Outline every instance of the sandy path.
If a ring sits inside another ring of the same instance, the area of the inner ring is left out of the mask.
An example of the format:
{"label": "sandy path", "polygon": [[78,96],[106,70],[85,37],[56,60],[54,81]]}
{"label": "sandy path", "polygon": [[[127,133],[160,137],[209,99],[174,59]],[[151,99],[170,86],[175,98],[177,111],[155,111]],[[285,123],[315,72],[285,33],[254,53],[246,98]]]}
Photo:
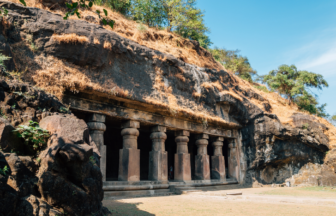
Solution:
{"label": "sandy path", "polygon": [[[175,196],[157,197],[141,198],[118,200],[106,200],[102,203],[107,207],[116,215],[142,215],[146,216],[153,215],[192,215],[196,216],[211,215],[233,215],[237,216],[248,215],[312,215],[336,215],[336,190],[326,191],[310,191],[288,188],[250,188],[248,189],[241,189],[217,191],[197,192],[189,193],[185,195]],[[242,192],[244,195],[232,196],[225,195],[233,192]]]}

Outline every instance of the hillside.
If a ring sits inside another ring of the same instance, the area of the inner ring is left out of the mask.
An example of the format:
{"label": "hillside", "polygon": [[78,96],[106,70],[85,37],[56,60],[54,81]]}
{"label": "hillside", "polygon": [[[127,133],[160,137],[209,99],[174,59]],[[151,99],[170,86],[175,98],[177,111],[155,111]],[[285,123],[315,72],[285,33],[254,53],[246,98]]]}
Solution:
{"label": "hillside", "polygon": [[[182,61],[191,64],[201,67],[218,70],[225,70],[222,65],[215,61],[209,52],[197,44],[197,42],[190,41],[170,32],[146,27],[146,31],[140,31],[136,22],[128,19],[122,15],[108,9],[108,17],[116,21],[113,31],[109,26],[104,26],[105,29],[112,31],[139,44],[158,51],[172,55]],[[235,85],[223,90],[221,81],[211,82],[202,85],[207,89],[216,88],[224,94],[229,94],[241,100],[243,98],[250,101],[264,111],[270,113],[277,115],[281,122],[286,125],[295,126],[292,116],[296,113],[309,114],[305,112],[300,111],[295,104],[290,106],[286,101],[276,93],[267,93],[256,88],[251,84],[243,80],[229,72],[232,79]],[[96,82],[87,74],[79,72],[78,66],[66,64],[61,60],[48,57],[48,62],[54,62],[55,67],[46,66],[44,70],[38,70],[39,76],[32,77],[34,81],[39,87],[44,87],[52,93],[60,97],[65,90],[78,91],[78,88],[85,88],[85,86],[103,91],[110,88],[109,84],[102,85],[101,82]],[[170,101],[166,106],[178,111],[196,115],[205,118],[221,121],[215,117],[210,117],[203,108],[195,109],[189,107],[195,107],[192,103],[185,106],[178,105],[175,98],[170,97]],[[322,118],[314,116],[314,121],[326,125],[324,132],[329,138],[331,148],[336,147],[336,128],[326,120]],[[102,6],[93,6],[92,10],[84,10],[80,12],[83,20],[93,23],[98,23],[98,15],[92,11],[98,9],[102,10]],[[65,12],[64,8],[56,7],[52,10],[32,0],[26,1],[28,6],[46,9],[51,12],[64,16]],[[270,106],[265,109],[265,101],[246,97],[246,92],[254,92],[262,96]],[[49,84],[47,87],[44,79],[40,75],[51,76],[49,75],[55,73],[56,68],[61,69],[55,76],[57,80],[49,77]],[[127,97],[131,92],[127,90],[124,90],[118,86],[115,86],[116,91],[123,97]],[[76,43],[79,39],[75,37],[70,37],[58,36],[58,40],[72,40]],[[185,78],[183,72],[174,75],[184,82]],[[201,92],[194,92],[194,97],[201,97]],[[148,98],[146,102],[155,103],[155,99]],[[157,86],[161,85],[161,78],[156,79]],[[104,42],[104,47],[110,47],[108,43]],[[78,19],[75,15],[69,19]],[[19,0],[13,0],[12,2],[19,3]],[[31,63],[30,67],[34,68],[34,63]],[[26,62],[31,62],[27,58]],[[19,51],[17,54],[22,55]]]}

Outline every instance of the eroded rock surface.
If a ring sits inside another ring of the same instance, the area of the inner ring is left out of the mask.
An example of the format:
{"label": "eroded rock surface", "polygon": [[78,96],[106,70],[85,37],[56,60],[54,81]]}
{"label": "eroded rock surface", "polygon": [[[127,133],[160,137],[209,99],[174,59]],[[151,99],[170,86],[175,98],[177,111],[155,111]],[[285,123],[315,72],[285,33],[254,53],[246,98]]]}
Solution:
{"label": "eroded rock surface", "polygon": [[[41,121],[41,127],[49,130],[51,134],[47,148],[39,154],[38,158],[35,158],[33,153],[29,156],[24,156],[27,152],[32,153],[24,148],[28,146],[11,131],[15,128],[5,119],[0,119],[0,131],[1,138],[0,165],[3,175],[0,174],[0,215],[27,216],[35,216],[39,215],[52,216],[71,215],[75,216],[94,215],[100,216],[105,215],[110,215],[109,211],[103,207],[101,202],[103,198],[102,179],[102,174],[97,164],[99,158],[98,154],[93,151],[96,150],[95,144],[91,139],[86,123],[72,115],[46,111],[46,108],[53,109],[52,104],[57,105],[54,109],[57,111],[62,104],[51,96],[39,90],[40,97],[34,98],[34,107],[40,104],[40,109],[39,116],[34,116],[32,120]],[[0,101],[2,107],[7,106],[4,102],[9,95],[13,95],[12,89],[28,85],[2,80],[0,82],[2,86],[12,86],[7,88],[3,89],[3,94],[7,96]],[[13,115],[14,112],[21,111],[21,106],[7,111],[7,115],[11,117],[10,119],[19,119],[22,124],[26,122],[21,120],[20,116]],[[11,97],[13,103],[17,104],[22,100],[26,100],[21,97]],[[52,98],[51,103],[43,103],[46,98]],[[29,92],[36,92],[33,88],[29,86]],[[27,104],[26,109],[30,108]]]}

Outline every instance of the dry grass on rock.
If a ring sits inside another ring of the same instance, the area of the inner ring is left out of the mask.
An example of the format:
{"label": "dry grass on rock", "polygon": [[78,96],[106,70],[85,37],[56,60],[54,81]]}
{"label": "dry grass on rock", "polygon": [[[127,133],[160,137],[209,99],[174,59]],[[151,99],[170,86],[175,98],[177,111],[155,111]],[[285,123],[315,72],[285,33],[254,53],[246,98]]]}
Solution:
{"label": "dry grass on rock", "polygon": [[[190,40],[182,38],[182,37],[172,32],[168,32],[167,30],[159,30],[156,28],[151,28],[143,24],[140,24],[144,27],[140,28],[138,23],[125,17],[121,14],[114,11],[106,7],[94,5],[91,9],[85,10],[81,9],[79,12],[81,13],[81,20],[85,20],[85,17],[90,16],[96,19],[92,22],[96,24],[99,19],[98,15],[94,12],[97,10],[103,11],[103,9],[106,9],[108,13],[108,19],[115,20],[114,28],[112,30],[110,26],[103,26],[105,29],[113,31],[123,37],[127,38],[152,49],[171,54],[177,58],[184,61],[184,62],[196,65],[200,67],[204,67],[219,70],[223,69],[222,65],[217,62],[204,48],[200,47],[197,52],[194,44]],[[35,7],[47,10],[54,13],[64,16],[67,11],[63,8],[57,7],[50,9],[37,1],[33,0],[25,0],[28,7]],[[78,16],[72,16],[68,18],[78,20]],[[19,0],[9,0],[10,2],[14,2],[20,4]],[[145,31],[139,30],[145,28]]]}
{"label": "dry grass on rock", "polygon": [[77,35],[74,33],[70,34],[63,34],[61,35],[53,34],[51,39],[58,41],[60,43],[75,44],[80,43],[78,44],[83,44],[89,42],[88,38],[85,36],[81,36]]}

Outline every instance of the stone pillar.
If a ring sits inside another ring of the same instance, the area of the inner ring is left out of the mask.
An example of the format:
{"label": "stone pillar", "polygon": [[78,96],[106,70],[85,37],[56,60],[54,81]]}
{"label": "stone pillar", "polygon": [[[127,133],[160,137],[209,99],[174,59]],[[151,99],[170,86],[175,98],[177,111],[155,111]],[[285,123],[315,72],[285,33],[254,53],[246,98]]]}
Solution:
{"label": "stone pillar", "polygon": [[120,132],[123,137],[123,148],[119,150],[119,168],[118,181],[140,181],[140,150],[136,148],[138,147],[137,140],[139,133],[138,128],[140,127],[140,123],[136,121],[129,120],[129,121],[123,123],[122,126],[123,130]]}
{"label": "stone pillar", "polygon": [[222,153],[222,150],[224,138],[222,137],[217,137],[212,144],[214,149],[213,157],[212,155],[211,157],[211,165],[212,163],[211,171],[212,179],[221,180],[226,180],[225,165],[225,159]]}
{"label": "stone pillar", "polygon": [[210,180],[210,169],[209,156],[207,153],[207,148],[209,136],[206,134],[201,134],[201,135],[196,136],[197,154],[195,157],[195,179],[198,180]]}
{"label": "stone pillar", "polygon": [[106,181],[106,146],[104,143],[104,132],[106,129],[106,125],[104,124],[106,116],[101,114],[94,114],[96,113],[89,115],[87,124],[89,128],[90,132],[91,139],[94,141],[99,151],[101,157],[100,160],[99,165],[102,173],[103,181]]}
{"label": "stone pillar", "polygon": [[178,131],[175,133],[176,137],[175,140],[177,144],[177,150],[175,155],[174,168],[174,180],[181,181],[191,181],[191,171],[190,158],[190,154],[188,154],[188,147],[187,145],[189,140],[188,136],[190,135],[188,131]]}
{"label": "stone pillar", "polygon": [[156,126],[152,128],[152,133],[150,137],[152,141],[152,150],[149,154],[149,180],[160,181],[167,181],[168,179],[168,155],[166,151],[165,150],[165,141],[167,138],[166,131],[166,127],[160,126]]}
{"label": "stone pillar", "polygon": [[233,177],[237,179],[238,181],[238,169],[236,148],[236,144],[234,139],[232,139],[229,144],[228,147],[229,152],[228,163],[228,173],[230,177]]}

